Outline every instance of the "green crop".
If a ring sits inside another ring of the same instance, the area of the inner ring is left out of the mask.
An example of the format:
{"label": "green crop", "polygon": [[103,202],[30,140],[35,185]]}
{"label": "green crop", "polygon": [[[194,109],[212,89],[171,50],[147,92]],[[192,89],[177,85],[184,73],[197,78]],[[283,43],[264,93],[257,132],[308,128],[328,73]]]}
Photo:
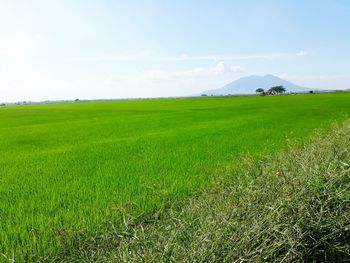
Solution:
{"label": "green crop", "polygon": [[32,261],[44,256],[52,255],[71,242],[79,233],[101,232],[110,227],[118,227],[124,214],[138,216],[150,213],[180,199],[197,190],[210,185],[216,180],[223,179],[215,171],[232,163],[244,154],[253,156],[271,153],[286,146],[286,139],[304,141],[315,128],[328,127],[331,122],[344,119],[350,112],[350,93],[335,94],[258,97],[176,99],[73,103],[38,105],[9,106],[0,108],[0,252],[4,257]]}

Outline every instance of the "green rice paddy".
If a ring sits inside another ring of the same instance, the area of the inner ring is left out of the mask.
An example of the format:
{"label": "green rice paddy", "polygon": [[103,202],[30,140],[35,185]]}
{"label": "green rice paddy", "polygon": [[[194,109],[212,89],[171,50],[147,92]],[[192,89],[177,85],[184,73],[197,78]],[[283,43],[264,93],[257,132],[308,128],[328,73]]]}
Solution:
{"label": "green rice paddy", "polygon": [[302,142],[310,136],[315,128],[326,127],[332,122],[345,119],[350,112],[350,94],[346,93],[264,97],[237,97],[91,102],[38,105],[8,106],[0,108],[0,256],[22,260],[31,260],[57,253],[64,244],[80,233],[93,233],[118,224],[125,213],[137,216],[153,212],[170,202],[175,202],[204,187],[208,187],[216,181],[222,179],[217,171],[228,165],[232,166],[244,154],[256,156],[273,153],[284,148],[289,139]]}

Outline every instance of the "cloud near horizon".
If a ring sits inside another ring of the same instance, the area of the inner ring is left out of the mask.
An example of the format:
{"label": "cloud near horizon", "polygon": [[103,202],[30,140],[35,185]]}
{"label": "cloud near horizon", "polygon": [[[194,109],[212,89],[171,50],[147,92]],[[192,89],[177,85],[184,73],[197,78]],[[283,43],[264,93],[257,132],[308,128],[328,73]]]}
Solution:
{"label": "cloud near horizon", "polygon": [[133,83],[137,82],[142,83],[145,81],[162,82],[166,82],[174,80],[180,80],[201,78],[203,79],[213,77],[217,77],[221,75],[226,74],[232,75],[232,73],[240,73],[244,72],[244,68],[240,66],[234,65],[230,65],[224,62],[225,61],[221,61],[210,67],[199,67],[186,70],[175,71],[155,70],[147,70],[130,74],[117,74],[113,75],[108,78],[107,83],[124,83],[126,82]]}
{"label": "cloud near horizon", "polygon": [[282,52],[284,53],[278,52],[263,53],[241,54],[236,54],[232,55],[228,54],[206,55],[191,56],[186,53],[176,57],[165,57],[161,58],[162,60],[167,61],[180,61],[203,60],[212,60],[216,61],[231,60],[266,60],[285,59],[289,58],[305,56],[308,55],[308,52],[304,50],[300,50],[296,52]]}
{"label": "cloud near horizon", "polygon": [[126,74],[118,74],[112,75],[105,80],[104,86],[111,91],[123,87],[123,93],[122,97],[128,97],[137,89],[139,92],[139,97],[177,96],[181,96],[194,94],[206,89],[216,87],[218,88],[230,81],[237,78],[244,70],[242,66],[228,64],[223,61],[219,61],[211,66],[205,67],[197,67],[184,70],[168,70],[147,70]]}
{"label": "cloud near horizon", "polygon": [[276,52],[262,53],[240,54],[223,54],[191,55],[184,53],[178,56],[162,56],[158,54],[152,49],[144,49],[140,50],[127,50],[121,53],[107,54],[99,56],[88,56],[66,57],[60,58],[65,60],[90,61],[138,61],[145,60],[169,62],[188,61],[211,61],[209,60],[216,61],[239,60],[271,60],[286,59],[296,57],[300,57],[308,55],[308,52],[304,50],[300,50],[296,52]]}
{"label": "cloud near horizon", "polygon": [[304,50],[300,50],[300,51],[296,53],[296,56],[300,56],[298,57],[303,56],[309,55],[308,54],[308,52]]}
{"label": "cloud near horizon", "polygon": [[153,70],[148,70],[144,72],[144,76],[152,79],[171,80],[182,78],[194,78],[209,77],[216,76],[227,73],[236,73],[244,71],[243,67],[235,65],[229,65],[223,61],[220,61],[213,66],[209,67],[199,67],[187,70],[179,71],[175,71]]}

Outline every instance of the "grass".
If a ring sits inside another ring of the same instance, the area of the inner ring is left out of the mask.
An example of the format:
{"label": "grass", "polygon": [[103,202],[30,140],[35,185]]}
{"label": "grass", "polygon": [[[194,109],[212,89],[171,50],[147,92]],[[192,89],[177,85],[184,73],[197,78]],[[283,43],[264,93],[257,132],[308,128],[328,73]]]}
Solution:
{"label": "grass", "polygon": [[75,249],[61,258],[67,261],[112,262],[350,262],[350,122],[348,121],[343,125],[334,127],[326,134],[318,134],[312,143],[257,160],[245,158],[240,169],[225,170],[227,173],[240,176],[232,176],[225,182],[191,197],[180,205],[175,205],[151,218],[141,221],[130,219],[125,223],[123,231],[112,232],[88,242],[91,246],[87,248],[78,243]]}
{"label": "grass", "polygon": [[226,176],[216,171],[231,165],[243,155],[255,156],[265,154],[270,154],[286,147],[286,138],[303,142],[317,127],[328,127],[331,122],[344,119],[345,115],[350,113],[350,94],[334,94],[267,97],[211,98],[108,102],[75,103],[5,107],[0,108],[0,251],[6,258],[31,261],[55,255],[65,248],[73,247],[75,239],[82,235],[91,235],[97,232],[106,233],[109,229],[119,227],[123,215],[128,214],[135,217],[144,216],[178,201],[198,190],[214,184]]}

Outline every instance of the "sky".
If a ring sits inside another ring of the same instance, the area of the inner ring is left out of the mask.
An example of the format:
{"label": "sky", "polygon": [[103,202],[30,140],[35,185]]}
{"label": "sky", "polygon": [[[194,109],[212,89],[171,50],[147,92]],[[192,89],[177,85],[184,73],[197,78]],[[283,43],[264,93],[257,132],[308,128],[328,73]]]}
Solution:
{"label": "sky", "polygon": [[0,100],[5,102],[74,99],[101,99],[179,96],[196,94],[205,90],[218,88],[243,76],[273,74],[305,87],[329,89],[350,89],[350,1],[346,0],[265,0],[175,0],[138,0],[0,0]]}

